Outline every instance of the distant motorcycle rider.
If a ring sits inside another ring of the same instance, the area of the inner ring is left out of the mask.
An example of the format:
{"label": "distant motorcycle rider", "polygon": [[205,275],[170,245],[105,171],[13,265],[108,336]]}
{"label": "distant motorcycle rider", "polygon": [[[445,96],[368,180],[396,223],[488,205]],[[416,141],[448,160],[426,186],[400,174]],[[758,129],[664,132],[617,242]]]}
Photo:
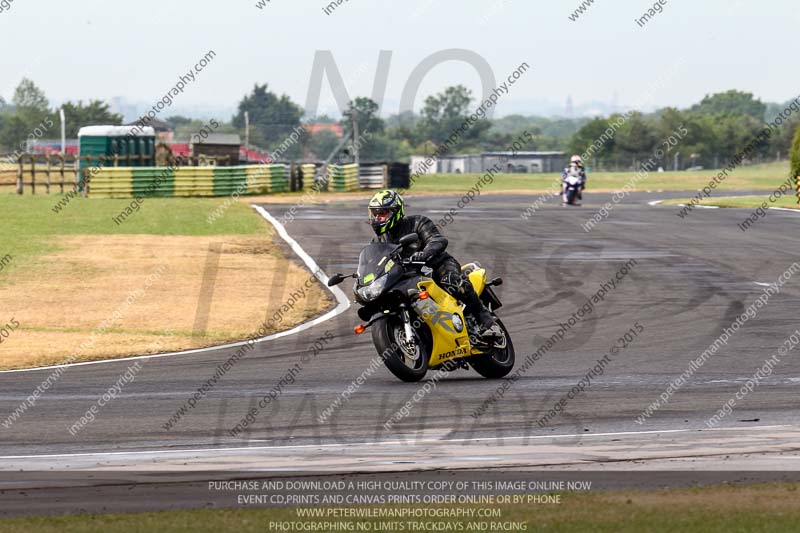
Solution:
{"label": "distant motorcycle rider", "polygon": [[578,192],[578,198],[582,200],[582,193],[585,188],[587,177],[584,165],[580,155],[572,155],[570,162],[570,166],[565,168],[562,174],[562,193],[566,191],[566,181],[568,176],[572,175],[580,177],[581,182]]}
{"label": "distant motorcycle rider", "polygon": [[479,328],[478,337],[502,336],[502,332],[489,311],[483,304],[466,275],[462,273],[460,263],[445,251],[449,243],[431,219],[421,215],[405,216],[403,198],[394,190],[383,190],[376,193],[370,201],[368,207],[370,223],[377,237],[373,241],[393,244],[397,244],[403,236],[414,233],[418,234],[419,240],[402,251],[403,258],[416,262],[423,262],[433,270],[434,281],[465,306],[466,312],[476,319]]}

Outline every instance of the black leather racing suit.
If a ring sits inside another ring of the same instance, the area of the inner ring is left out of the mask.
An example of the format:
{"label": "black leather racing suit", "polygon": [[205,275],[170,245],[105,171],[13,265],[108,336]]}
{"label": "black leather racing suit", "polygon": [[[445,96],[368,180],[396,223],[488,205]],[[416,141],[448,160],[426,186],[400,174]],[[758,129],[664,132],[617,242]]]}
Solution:
{"label": "black leather racing suit", "polygon": [[375,242],[381,242],[397,244],[402,237],[415,232],[419,236],[419,240],[403,249],[402,258],[407,259],[417,252],[421,252],[427,265],[433,269],[433,278],[436,283],[458,300],[465,305],[467,313],[476,318],[482,327],[487,329],[492,327],[494,323],[490,313],[483,304],[466,276],[461,271],[461,267],[458,261],[445,251],[448,245],[448,241],[440,232],[437,226],[429,218],[419,215],[405,216],[399,224],[383,235],[375,238]]}

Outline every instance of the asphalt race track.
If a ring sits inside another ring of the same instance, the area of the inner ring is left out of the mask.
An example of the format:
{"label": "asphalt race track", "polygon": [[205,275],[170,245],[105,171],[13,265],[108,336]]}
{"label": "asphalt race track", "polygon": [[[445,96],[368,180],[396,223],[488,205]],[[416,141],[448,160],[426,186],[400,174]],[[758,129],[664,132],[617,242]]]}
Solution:
{"label": "asphalt race track", "polygon": [[[750,469],[797,470],[800,350],[791,353],[711,431],[704,422],[729,400],[798,327],[800,276],[793,278],[660,408],[642,425],[634,421],[751,304],[797,260],[798,214],[774,210],[745,233],[736,226],[750,211],[737,209],[698,209],[682,220],[675,206],[651,206],[646,202],[688,193],[634,194],[588,234],[580,227],[611,195],[588,193],[584,207],[564,209],[553,200],[525,222],[520,215],[536,196],[482,195],[442,230],[450,241],[449,251],[463,262],[477,260],[506,282],[498,291],[504,305],[499,314],[513,335],[518,364],[535,351],[626,263],[636,259],[627,276],[479,418],[470,416],[500,385],[463,369],[444,378],[388,432],[383,424],[425,384],[403,384],[380,366],[325,424],[317,418],[367,368],[375,354],[369,334],[356,337],[351,330],[358,322],[355,308],[297,335],[259,344],[169,431],[162,426],[236,349],[232,348],[143,360],[141,373],[75,437],[67,430],[132,364],[125,361],[73,367],[10,428],[0,428],[0,468],[7,471],[65,469],[271,469],[352,472],[429,468],[509,466],[589,467],[611,463],[617,466],[651,464],[675,468],[741,466],[736,456],[748,456]],[[371,238],[363,202],[346,201],[302,208],[286,229],[328,274],[353,272],[360,247]],[[603,373],[543,428],[536,424],[637,322],[644,330],[612,359]],[[53,370],[0,373],[0,411],[3,421]],[[228,432],[305,356],[306,364],[246,431],[233,438]],[[458,201],[457,197],[409,197],[407,211],[439,219]],[[271,204],[264,207],[277,219],[291,206]],[[316,357],[307,357],[316,342],[324,345]],[[351,281],[341,285],[349,297]]]}

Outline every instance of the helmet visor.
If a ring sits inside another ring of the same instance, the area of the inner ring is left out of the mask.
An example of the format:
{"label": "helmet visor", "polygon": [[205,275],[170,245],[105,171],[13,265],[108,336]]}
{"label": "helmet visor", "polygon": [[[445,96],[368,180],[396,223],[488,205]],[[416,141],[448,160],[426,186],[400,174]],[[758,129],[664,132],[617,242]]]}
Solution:
{"label": "helmet visor", "polygon": [[380,223],[385,223],[391,218],[392,214],[392,210],[387,208],[370,208],[370,221],[376,221]]}

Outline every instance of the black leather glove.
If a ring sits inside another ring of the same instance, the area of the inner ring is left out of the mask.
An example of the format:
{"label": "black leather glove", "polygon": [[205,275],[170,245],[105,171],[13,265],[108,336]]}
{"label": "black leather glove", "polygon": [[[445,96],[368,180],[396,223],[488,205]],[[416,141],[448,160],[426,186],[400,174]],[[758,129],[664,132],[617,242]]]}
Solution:
{"label": "black leather glove", "polygon": [[410,260],[412,262],[418,263],[417,262],[423,263],[427,261],[427,258],[424,252],[415,252],[415,253],[411,255]]}

